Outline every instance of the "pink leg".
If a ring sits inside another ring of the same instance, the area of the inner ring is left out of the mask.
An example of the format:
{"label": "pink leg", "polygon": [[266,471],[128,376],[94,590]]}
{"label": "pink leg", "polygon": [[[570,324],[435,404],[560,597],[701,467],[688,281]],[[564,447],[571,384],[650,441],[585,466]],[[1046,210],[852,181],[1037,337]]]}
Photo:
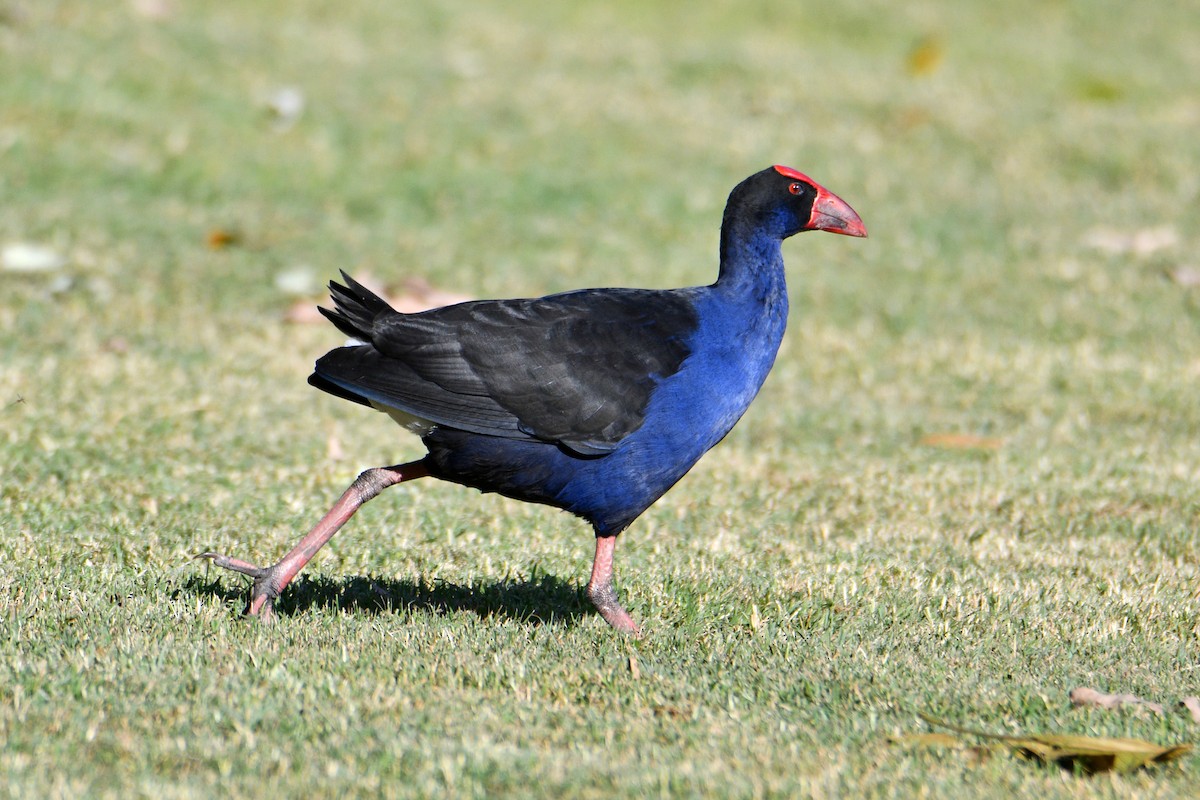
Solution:
{"label": "pink leg", "polygon": [[613,571],[613,556],[617,536],[597,536],[596,541],[596,549],[591,577],[585,591],[586,595],[604,619],[613,627],[620,631],[640,637],[641,632],[638,626],[622,606],[612,583]]}
{"label": "pink leg", "polygon": [[248,575],[254,579],[245,615],[268,619],[273,616],[273,602],[296,575],[362,505],[390,486],[430,474],[422,461],[402,465],[369,469],[361,473],[330,510],[304,538],[277,563],[267,568],[260,568],[241,560],[211,552],[204,553],[196,557],[210,559],[217,566]]}

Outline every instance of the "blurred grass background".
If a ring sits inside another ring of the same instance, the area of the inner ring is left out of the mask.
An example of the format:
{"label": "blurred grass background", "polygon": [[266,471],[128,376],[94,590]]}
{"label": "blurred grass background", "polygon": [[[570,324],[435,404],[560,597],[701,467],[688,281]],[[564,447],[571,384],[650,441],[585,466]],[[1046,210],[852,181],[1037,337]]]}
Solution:
{"label": "blurred grass background", "polygon": [[[1197,759],[1153,773],[1085,781],[998,757],[985,762],[887,744],[888,737],[923,730],[919,710],[1001,732],[1042,731],[1189,741],[1197,729],[1186,717],[1071,710],[1065,695],[1075,685],[1134,692],[1170,704],[1196,690],[1200,330],[1195,282],[1200,186],[1200,61],[1193,4],[1092,2],[736,3],[421,4],[4,1],[0,3],[0,244],[48,247],[62,264],[30,273],[13,256],[0,272],[0,790],[14,797],[647,795],[1189,797]],[[412,276],[469,296],[526,296],[591,285],[678,286],[712,281],[723,199],[737,180],[774,162],[807,171],[861,212],[871,239],[808,235],[786,244],[794,314],[775,372],[739,428],[621,539],[617,585],[649,636],[633,643],[607,631],[580,595],[592,551],[588,527],[564,515],[429,482],[394,490],[364,509],[284,596],[281,625],[265,629],[239,621],[241,583],[188,560],[209,547],[266,563],[292,545],[361,468],[419,457],[420,445],[381,416],[316,393],[303,382],[314,358],[342,340],[328,325],[287,324],[286,276],[334,277],[339,267],[395,286]],[[284,88],[304,99],[300,114],[283,119],[269,108]]]}

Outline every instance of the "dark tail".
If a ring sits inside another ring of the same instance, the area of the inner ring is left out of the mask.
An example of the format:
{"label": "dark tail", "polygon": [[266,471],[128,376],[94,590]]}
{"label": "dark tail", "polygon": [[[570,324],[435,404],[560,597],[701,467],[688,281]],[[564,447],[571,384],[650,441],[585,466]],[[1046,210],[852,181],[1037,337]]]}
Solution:
{"label": "dark tail", "polygon": [[340,271],[346,287],[330,280],[329,287],[331,297],[336,307],[335,311],[319,306],[318,310],[340,330],[348,336],[370,342],[375,321],[380,314],[387,312],[396,313],[387,302],[353,279],[344,271]]}

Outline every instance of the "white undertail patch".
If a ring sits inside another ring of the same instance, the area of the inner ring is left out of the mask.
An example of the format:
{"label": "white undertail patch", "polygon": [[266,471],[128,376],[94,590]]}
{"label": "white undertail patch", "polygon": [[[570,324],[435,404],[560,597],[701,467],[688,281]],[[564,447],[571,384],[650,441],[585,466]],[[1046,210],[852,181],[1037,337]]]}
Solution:
{"label": "white undertail patch", "polygon": [[385,405],[372,400],[370,403],[373,408],[386,414],[390,417],[399,425],[408,431],[420,437],[424,437],[436,428],[436,424],[428,420],[418,417],[406,411]]}

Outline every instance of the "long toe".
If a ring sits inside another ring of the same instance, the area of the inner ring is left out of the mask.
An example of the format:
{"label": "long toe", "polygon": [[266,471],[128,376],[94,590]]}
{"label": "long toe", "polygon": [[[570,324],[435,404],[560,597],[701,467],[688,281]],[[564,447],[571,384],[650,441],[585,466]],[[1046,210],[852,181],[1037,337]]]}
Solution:
{"label": "long toe", "polygon": [[642,638],[642,633],[640,628],[625,609],[619,605],[598,610],[602,617],[614,628],[624,633],[630,634],[636,638]]}
{"label": "long toe", "polygon": [[270,570],[262,568],[241,560],[213,552],[206,552],[195,556],[196,559],[206,559],[211,561],[215,566],[241,573],[256,579],[265,577]]}
{"label": "long toe", "polygon": [[282,590],[278,577],[279,565],[263,568],[238,559],[211,552],[206,552],[195,557],[209,560],[216,566],[246,575],[253,579],[249,597],[243,613],[247,616],[269,621],[274,617],[273,603],[279,596]]}

